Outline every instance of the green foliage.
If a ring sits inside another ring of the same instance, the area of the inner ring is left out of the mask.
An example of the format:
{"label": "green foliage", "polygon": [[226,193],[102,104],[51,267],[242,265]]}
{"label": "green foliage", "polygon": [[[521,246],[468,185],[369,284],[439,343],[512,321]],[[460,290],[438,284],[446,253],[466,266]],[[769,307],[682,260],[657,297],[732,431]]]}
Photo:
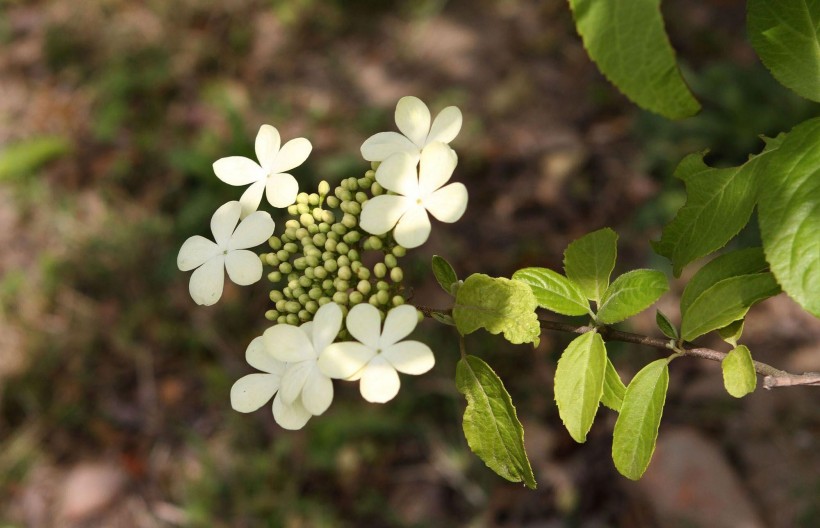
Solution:
{"label": "green foliage", "polygon": [[673,50],[666,35],[660,10],[660,0],[613,0],[605,2],[590,0],[570,0],[577,28],[592,59],[604,75],[635,103],[642,107],[672,119],[684,118],[699,112],[700,106],[686,85],[678,69]]}
{"label": "green foliage", "polygon": [[747,28],[751,43],[763,62],[777,80],[803,97],[820,102],[820,0],[748,0]]}
{"label": "green foliage", "polygon": [[637,480],[642,476],[648,466],[654,451],[666,396],[669,378],[668,368],[669,358],[653,361],[637,373],[627,388],[613,434],[612,456],[616,467],[621,474],[630,479]]}
{"label": "green foliage", "polygon": [[621,408],[626,389],[619,375],[611,361],[607,357],[603,391],[601,399],[601,403],[614,411],[619,412]]}
{"label": "green foliage", "polygon": [[665,314],[663,314],[660,310],[656,310],[656,324],[663,334],[671,339],[675,340],[679,339],[679,334],[678,330],[672,323]]}
{"label": "green foliage", "polygon": [[735,347],[737,346],[737,342],[741,337],[744,327],[745,319],[739,319],[722,328],[718,329],[718,333],[725,342]]}
{"label": "green foliage", "polygon": [[57,136],[42,136],[25,140],[6,146],[0,153],[0,182],[33,176],[35,172],[48,163],[70,153],[72,149],[72,144],[68,139]]}
{"label": "green foliage", "polygon": [[583,334],[572,341],[564,351],[557,365],[554,384],[555,398],[560,416],[568,432],[576,442],[583,443],[596,415],[603,394],[605,374],[607,367],[607,356],[603,340],[597,332],[592,331]]}
{"label": "green foliage", "polygon": [[453,268],[447,260],[435,254],[432,258],[432,269],[435,277],[438,283],[445,292],[452,295],[453,293],[453,285],[458,282],[458,279],[456,273]]}
{"label": "green foliage", "polygon": [[519,270],[512,275],[513,280],[527,284],[531,289],[539,306],[554,312],[571,316],[591,314],[588,301],[575,283],[571,280],[550,269],[532,267]]}
{"label": "green foliage", "polygon": [[456,384],[458,391],[467,398],[467,406],[463,420],[463,430],[471,450],[491,469],[503,478],[513,482],[523,482],[531,489],[536,489],[536,482],[524,448],[523,429],[518,419],[514,405],[501,380],[485,362],[476,356],[467,355],[458,362],[456,372]]}
{"label": "green foliage", "polygon": [[611,228],[605,228],[590,233],[570,243],[564,253],[564,267],[567,276],[589,300],[600,302],[602,296],[609,285],[609,279],[615,264],[617,253],[617,235]]}
{"label": "green foliage", "polygon": [[742,397],[754,391],[757,383],[757,378],[751,355],[749,349],[744,345],[740,345],[735,348],[725,357],[721,363],[725,388],[729,394],[736,398]]}
{"label": "green foliage", "polygon": [[668,282],[665,275],[659,270],[632,270],[620,276],[611,284],[604,294],[597,315],[597,321],[606,324],[613,324],[624,320],[644,310],[656,301],[664,293],[668,290]]}

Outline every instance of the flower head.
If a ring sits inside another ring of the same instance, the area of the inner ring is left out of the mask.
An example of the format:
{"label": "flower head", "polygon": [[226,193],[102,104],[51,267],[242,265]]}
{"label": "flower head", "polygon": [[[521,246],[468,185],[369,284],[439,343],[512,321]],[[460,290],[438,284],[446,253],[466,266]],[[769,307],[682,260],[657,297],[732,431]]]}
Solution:
{"label": "flower head", "polygon": [[360,379],[360,392],[367,401],[381,403],[389,401],[398,393],[400,382],[397,372],[414,375],[422,374],[430,370],[435,362],[433,354],[428,346],[418,341],[401,341],[413,331],[418,321],[416,309],[404,304],[389,311],[382,327],[379,309],[369,304],[358,304],[351,309],[346,320],[347,331],[359,342],[342,342],[332,344],[323,351],[319,361],[319,368],[329,377],[353,380]]}
{"label": "flower head", "polygon": [[190,278],[189,287],[190,294],[198,305],[213,305],[220,299],[223,290],[225,269],[232,281],[239,285],[248,285],[256,282],[261,278],[263,269],[258,255],[246,249],[262,244],[270,238],[274,230],[274,222],[267,212],[257,211],[243,219],[238,225],[241,209],[240,202],[232,201],[219,207],[210,220],[215,243],[199,235],[188,238],[179,251],[177,262],[178,267],[182,272],[197,268]]}
{"label": "flower head", "polygon": [[262,125],[255,140],[255,150],[259,163],[241,156],[232,156],[219,159],[212,165],[216,176],[224,182],[235,186],[250,185],[239,200],[242,205],[242,217],[246,216],[257,209],[264,193],[272,207],[282,208],[294,204],[298,190],[298,184],[293,176],[286,172],[304,163],[313,148],[311,144],[306,138],[297,138],[289,141],[280,148],[281,140],[277,129],[269,125]]}
{"label": "flower head", "polygon": [[417,161],[421,151],[424,147],[434,142],[440,142],[448,144],[458,135],[462,124],[462,114],[457,107],[451,106],[444,109],[437,115],[431,126],[431,115],[427,106],[418,98],[411,96],[406,96],[399,100],[395,113],[395,122],[402,134],[394,132],[383,132],[375,134],[366,140],[361,147],[363,158],[369,161],[381,161],[398,152],[403,152],[409,155]]}
{"label": "flower head", "polygon": [[460,183],[444,184],[448,182],[457,163],[457,155],[445,143],[436,142],[428,145],[421,152],[420,166],[417,173],[415,160],[407,153],[397,153],[381,163],[376,172],[376,179],[379,184],[397,194],[376,196],[363,204],[360,224],[363,230],[375,235],[382,235],[395,226],[394,237],[399,244],[407,248],[418,247],[426,241],[431,229],[428,212],[441,221],[449,223],[457,221],[464,214],[468,198],[466,187]]}

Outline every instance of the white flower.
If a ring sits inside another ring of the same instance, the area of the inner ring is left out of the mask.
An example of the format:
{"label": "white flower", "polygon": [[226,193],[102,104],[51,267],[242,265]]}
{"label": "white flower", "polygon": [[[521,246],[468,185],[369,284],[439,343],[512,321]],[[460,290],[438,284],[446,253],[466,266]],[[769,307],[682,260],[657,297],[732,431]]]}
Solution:
{"label": "white flower", "polygon": [[363,204],[360,223],[363,230],[375,235],[384,234],[395,226],[394,238],[401,245],[407,248],[418,247],[427,240],[431,227],[427,212],[442,222],[452,223],[458,220],[466,209],[468,197],[466,187],[459,182],[443,186],[450,178],[457,163],[456,153],[443,143],[435,142],[422,149],[418,174],[414,158],[404,153],[395,154],[380,164],[376,172],[376,181],[385,188],[398,194],[376,196]]}
{"label": "white flower", "polygon": [[406,96],[399,100],[395,113],[395,122],[402,134],[394,132],[383,132],[375,134],[366,140],[361,147],[363,158],[369,161],[383,161],[393,154],[400,152],[407,153],[417,161],[422,149],[427,145],[434,142],[440,142],[448,144],[458,135],[462,124],[462,115],[459,109],[454,106],[447,107],[440,112],[431,125],[431,117],[428,107],[418,98],[411,96]]}
{"label": "white flower", "polygon": [[213,165],[214,172],[219,179],[231,185],[238,186],[251,184],[240,198],[243,218],[258,208],[264,191],[269,202],[273,207],[282,208],[294,204],[298,191],[298,184],[293,176],[285,172],[302,164],[308,157],[312,149],[311,143],[306,138],[297,138],[289,141],[280,149],[281,140],[277,129],[269,125],[262,125],[255,140],[255,149],[259,164],[252,160],[241,156],[232,156],[219,159]]}
{"label": "white flower", "polygon": [[215,239],[215,243],[201,236],[190,237],[182,246],[178,255],[177,264],[180,271],[188,271],[197,267],[190,279],[189,286],[190,295],[198,305],[212,305],[220,299],[223,290],[225,269],[232,281],[239,285],[248,285],[256,282],[261,278],[263,269],[259,256],[246,249],[262,244],[272,236],[274,229],[274,223],[269,213],[261,211],[255,212],[242,220],[237,227],[240,216],[241,206],[238,201],[231,201],[218,208],[211,220],[211,229]]}
{"label": "white flower", "polygon": [[319,359],[319,368],[330,377],[353,380],[360,379],[360,392],[367,401],[381,403],[389,401],[398,393],[400,382],[397,372],[415,375],[423,374],[432,368],[435,361],[431,348],[418,341],[400,341],[413,331],[418,321],[416,309],[405,304],[388,311],[382,330],[379,310],[370,304],[358,304],[351,309],[346,320],[346,326],[349,333],[359,341],[335,343],[326,348]]}

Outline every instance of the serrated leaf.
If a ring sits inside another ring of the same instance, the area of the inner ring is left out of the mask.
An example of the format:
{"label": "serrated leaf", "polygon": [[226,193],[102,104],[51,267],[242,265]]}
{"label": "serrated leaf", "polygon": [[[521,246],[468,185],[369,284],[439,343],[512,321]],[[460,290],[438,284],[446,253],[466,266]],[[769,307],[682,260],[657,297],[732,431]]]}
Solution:
{"label": "serrated leaf", "polygon": [[588,301],[574,283],[567,278],[552,270],[545,268],[530,267],[519,270],[513,274],[512,279],[529,285],[539,306],[554,312],[569,316],[591,314]]}
{"label": "serrated leaf", "polygon": [[607,358],[603,392],[601,399],[601,403],[614,411],[619,412],[621,408],[626,388],[614,366],[609,358]]}
{"label": "serrated leaf", "polygon": [[741,336],[743,331],[745,319],[739,319],[722,328],[718,329],[718,333],[723,340],[734,347],[737,347],[737,342]]}
{"label": "serrated leaf", "polygon": [[767,159],[760,176],[759,211],[758,215],[764,249],[771,269],[784,291],[810,313],[820,318],[820,117],[799,124],[785,138],[776,153]]}
{"label": "serrated leaf", "polygon": [[688,283],[681,297],[680,305],[682,317],[688,310],[690,305],[706,290],[722,280],[736,276],[760,273],[768,270],[769,266],[765,259],[762,248],[755,247],[742,249],[726,253],[712,260],[701,268]]}
{"label": "serrated leaf", "polygon": [[529,342],[537,344],[540,336],[540,326],[535,311],[538,304],[528,284],[503,278],[493,278],[483,274],[473,274],[467,278],[458,290],[452,315],[458,330],[464,336],[482,327],[492,334],[503,333],[506,340],[516,344]]}
{"label": "serrated leaf", "polygon": [[613,434],[612,457],[617,470],[626,477],[633,480],[639,479],[645,471],[654,452],[667,391],[669,378],[668,369],[669,359],[659,359],[647,365],[637,373],[627,388]]}
{"label": "serrated leaf", "polygon": [[607,358],[603,340],[597,332],[592,331],[583,334],[572,341],[563,352],[556,369],[554,385],[555,400],[562,420],[569,433],[576,442],[583,443],[593,422],[602,397]]}
{"label": "serrated leaf", "polygon": [[613,324],[624,320],[642,311],[651,305],[668,290],[668,282],[666,277],[662,272],[655,270],[633,270],[618,277],[609,287],[604,294],[597,315],[598,321],[605,324]]}
{"label": "serrated leaf", "polygon": [[609,285],[610,274],[614,268],[617,254],[617,240],[618,236],[611,228],[605,228],[590,233],[570,243],[564,253],[564,268],[567,276],[589,300],[600,301],[601,297]]}
{"label": "serrated leaf", "polygon": [[700,110],[700,105],[685,83],[676,64],[675,53],[666,34],[660,8],[660,0],[569,0],[577,29],[591,58],[605,76],[636,104],[671,119],[678,119],[693,115]]}
{"label": "serrated leaf", "polygon": [[744,345],[740,345],[728,353],[721,363],[725,388],[730,395],[736,398],[740,398],[754,391],[757,383],[757,376],[749,349]]}
{"label": "serrated leaf", "polygon": [[679,339],[679,334],[677,329],[663,312],[656,310],[656,323],[658,327],[665,336],[675,340]]}
{"label": "serrated leaf", "polygon": [[747,20],[748,35],[752,45],[764,64],[778,81],[803,97],[820,102],[820,0],[749,0],[747,4],[748,13]]}
{"label": "serrated leaf", "polygon": [[478,357],[469,355],[458,361],[456,373],[456,384],[458,391],[466,397],[467,405],[463,420],[463,430],[471,450],[491,469],[500,476],[512,482],[523,482],[531,489],[536,489],[536,482],[524,448],[524,431],[519,421],[511,399],[501,380],[491,368]]}
{"label": "serrated leaf", "polygon": [[435,277],[438,283],[445,292],[452,294],[451,286],[459,280],[453,268],[447,260],[435,254],[432,258],[432,269]]}
{"label": "serrated leaf", "polygon": [[779,293],[780,289],[772,274],[769,272],[731,277],[720,281],[707,289],[690,304],[686,312],[682,314],[681,334],[684,340],[690,341],[708,332],[724,327],[734,321],[743,318],[748,310],[753,304]]}

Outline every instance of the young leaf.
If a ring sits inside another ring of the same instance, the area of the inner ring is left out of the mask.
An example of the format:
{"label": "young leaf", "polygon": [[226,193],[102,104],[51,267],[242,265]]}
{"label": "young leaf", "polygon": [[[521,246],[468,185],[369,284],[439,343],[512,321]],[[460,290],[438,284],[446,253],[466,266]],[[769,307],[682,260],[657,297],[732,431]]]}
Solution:
{"label": "young leaf", "polygon": [[690,341],[710,331],[719,329],[739,319],[743,318],[748,310],[753,304],[779,293],[780,289],[770,272],[731,277],[718,282],[705,291],[689,305],[687,310],[682,316],[681,334],[684,340]]}
{"label": "young leaf", "polygon": [[679,338],[679,334],[677,329],[667,317],[666,315],[659,310],[656,310],[656,324],[663,334],[671,339],[678,340]]}
{"label": "young leaf", "polygon": [[671,119],[678,119],[693,115],[699,111],[700,106],[687,87],[677,67],[675,55],[665,31],[658,0],[603,1],[593,0],[570,0],[577,29],[590,56],[603,74],[637,105]]}
{"label": "young leaf", "polygon": [[668,358],[654,361],[637,373],[626,389],[620,412],[614,429],[612,451],[613,460],[618,471],[627,478],[637,480],[642,476],[648,466],[654,451],[666,396],[669,377]]}
{"label": "young leaf", "polygon": [[564,268],[567,276],[588,299],[600,302],[601,297],[609,285],[610,276],[615,264],[617,252],[617,235],[611,228],[605,228],[586,235],[570,243],[564,253]]}
{"label": "young leaf", "polygon": [[590,331],[576,338],[567,346],[558,363],[555,375],[554,390],[556,403],[562,420],[569,433],[576,442],[583,443],[593,422],[602,397],[607,359],[605,346],[602,337],[596,332]]}
{"label": "young leaf", "polygon": [[776,154],[767,160],[760,176],[761,191],[759,195],[759,223],[765,252],[773,273],[786,293],[812,314],[820,318],[820,117],[799,124],[786,136]]}
{"label": "young leaf", "polygon": [[626,388],[610,360],[607,358],[603,392],[601,399],[601,403],[614,411],[619,412],[621,408]]}
{"label": "young leaf", "polygon": [[752,45],[764,64],[778,81],[803,97],[820,102],[820,22],[820,3],[816,0],[749,0],[747,22],[748,34]]}
{"label": "young leaf", "polygon": [[550,269],[532,267],[519,270],[513,274],[512,279],[529,285],[539,306],[554,312],[569,316],[591,314],[588,301],[574,283],[565,277]]}
{"label": "young leaf", "polygon": [[432,258],[432,269],[435,277],[439,285],[449,294],[451,294],[451,285],[459,280],[453,268],[447,260],[435,254]]}
{"label": "young leaf", "polygon": [[524,283],[503,278],[494,278],[481,274],[473,274],[467,278],[458,290],[452,316],[459,332],[464,336],[480,328],[484,328],[491,333],[496,334],[503,332],[505,338],[512,343],[518,344],[528,342],[537,344],[540,336],[540,327],[536,313],[537,302],[529,286]]}
{"label": "young leaf", "polygon": [[662,272],[654,270],[634,270],[618,277],[609,287],[604,294],[597,315],[598,321],[605,324],[613,324],[624,320],[642,311],[654,303],[664,293],[668,290],[668,282],[666,277]]}
{"label": "young leaf", "polygon": [[518,419],[512,401],[501,380],[487,364],[476,356],[469,355],[458,361],[456,373],[456,383],[458,391],[466,397],[467,405],[463,420],[463,430],[471,450],[490,468],[500,476],[512,482],[523,482],[531,489],[536,489],[536,482],[524,448],[524,431]]}
{"label": "young leaf", "polygon": [[757,378],[749,349],[745,345],[741,345],[731,350],[721,363],[725,388],[730,395],[736,398],[740,398],[754,391],[756,387]]}
{"label": "young leaf", "polygon": [[737,347],[737,342],[741,336],[743,331],[745,319],[739,319],[722,328],[718,329],[718,333],[723,340],[734,347]]}

